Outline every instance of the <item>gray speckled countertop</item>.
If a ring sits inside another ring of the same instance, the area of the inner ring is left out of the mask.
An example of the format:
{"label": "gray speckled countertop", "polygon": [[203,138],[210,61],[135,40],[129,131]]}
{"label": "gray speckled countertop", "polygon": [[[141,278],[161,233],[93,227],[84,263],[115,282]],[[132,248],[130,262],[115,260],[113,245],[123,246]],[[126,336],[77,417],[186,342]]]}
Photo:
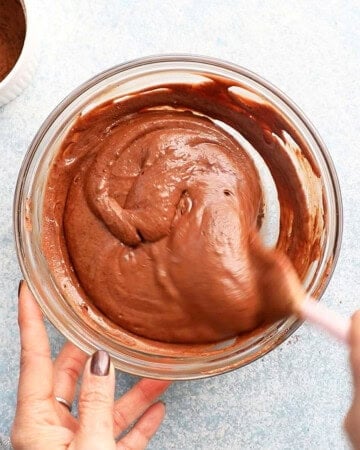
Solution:
{"label": "gray speckled countertop", "polygon": [[[343,245],[336,271],[324,297],[326,304],[347,316],[359,306],[358,281],[360,277],[359,240],[360,232],[359,137],[360,83],[360,4],[358,0],[271,0],[265,1],[221,0],[31,0],[38,8],[38,27],[42,43],[40,62],[33,83],[22,96],[0,110],[0,143],[1,151],[0,176],[0,343],[0,431],[7,434],[13,418],[18,370],[18,343],[16,293],[20,274],[13,245],[11,212],[13,193],[20,164],[32,137],[48,114],[67,93],[79,84],[103,69],[130,59],[155,53],[188,52],[218,57],[245,66],[271,81],[291,97],[305,112],[314,124],[327,144],[338,172],[342,190],[345,212]],[[173,385],[165,396],[168,412],[165,422],[151,445],[151,449],[263,449],[269,450],[332,449],[348,449],[341,425],[349,404],[351,387],[345,349],[308,326],[303,326],[282,346],[250,366],[216,378],[193,382],[183,382]],[[135,382],[133,377],[118,373],[118,394]],[[50,329],[54,353],[64,340],[54,329]]]}

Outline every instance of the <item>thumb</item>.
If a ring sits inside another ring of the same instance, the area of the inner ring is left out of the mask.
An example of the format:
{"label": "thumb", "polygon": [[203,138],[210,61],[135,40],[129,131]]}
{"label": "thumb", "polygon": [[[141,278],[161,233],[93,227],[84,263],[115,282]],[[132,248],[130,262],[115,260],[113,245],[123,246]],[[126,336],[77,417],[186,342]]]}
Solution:
{"label": "thumb", "polygon": [[352,370],[355,393],[356,398],[360,400],[360,311],[357,311],[352,318],[350,334],[350,361]]}
{"label": "thumb", "polygon": [[102,448],[107,449],[115,449],[115,442],[113,436],[113,416],[114,398],[115,380],[114,369],[107,352],[100,350],[95,352],[91,358],[87,363],[85,368],[79,398],[78,410],[79,412],[79,428],[75,439],[77,444],[76,448],[89,450]]}

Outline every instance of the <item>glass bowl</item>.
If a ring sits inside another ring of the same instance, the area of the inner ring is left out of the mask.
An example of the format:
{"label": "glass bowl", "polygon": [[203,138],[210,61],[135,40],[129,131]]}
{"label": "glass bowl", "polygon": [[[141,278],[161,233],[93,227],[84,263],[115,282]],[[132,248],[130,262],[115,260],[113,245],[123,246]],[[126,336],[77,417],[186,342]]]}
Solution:
{"label": "glass bowl", "polygon": [[108,327],[78,301],[76,289],[63,289],[55,279],[49,269],[42,251],[42,210],[44,194],[49,169],[63,139],[78,116],[92,109],[98,104],[130,94],[141,89],[150,89],[166,83],[193,83],[196,77],[212,76],[224,78],[274,106],[288,121],[305,143],[320,176],[321,184],[321,198],[325,211],[319,258],[314,261],[304,281],[307,292],[317,299],[321,297],[330,279],[336,263],[340,247],[342,231],[342,208],[340,190],[335,170],[328,151],[314,128],[297,106],[280,91],[257,75],[241,67],[211,58],[186,55],[166,55],[143,58],[111,68],[86,82],[69,95],[48,117],[35,137],[26,155],[19,174],[14,201],[14,230],[18,257],[24,277],[44,313],[56,328],[71,341],[89,354],[100,348],[109,352],[117,369],[140,376],[162,379],[195,379],[220,374],[249,364],[284,342],[302,324],[293,316],[276,324],[228,341],[215,344],[187,347],[170,344],[158,346],[153,340],[140,345],[136,337]]}

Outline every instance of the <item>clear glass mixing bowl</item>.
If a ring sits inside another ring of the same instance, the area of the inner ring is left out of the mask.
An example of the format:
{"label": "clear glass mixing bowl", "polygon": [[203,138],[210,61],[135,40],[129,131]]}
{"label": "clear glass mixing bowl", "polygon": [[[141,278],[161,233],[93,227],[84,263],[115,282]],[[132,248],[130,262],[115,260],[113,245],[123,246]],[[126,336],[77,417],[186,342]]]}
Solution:
{"label": "clear glass mixing bowl", "polygon": [[306,290],[317,299],[321,297],[331,277],[339,253],[342,231],[342,206],[339,186],[335,170],[328,151],[314,128],[297,106],[280,91],[257,75],[241,67],[215,59],[188,55],[171,55],[143,58],[111,68],[88,81],[74,91],[49,115],[32,142],[20,170],[14,201],[14,229],[18,257],[24,277],[44,313],[57,329],[71,341],[90,354],[96,349],[101,348],[108,351],[118,369],[141,376],[163,379],[194,379],[219,374],[248,364],[275,348],[291,335],[302,323],[292,317],[242,338],[216,344],[203,345],[186,350],[170,344],[160,347],[150,341],[144,346],[139,345],[134,337],[121,335],[115,330],[104,332],[99,321],[91,319],[91,314],[82,314],[81,308],[71,298],[76,292],[65,294],[55,281],[49,269],[41,247],[42,206],[48,171],[63,139],[78,116],[88,111],[98,104],[113,98],[117,98],[138,90],[171,82],[193,82],[194,78],[208,74],[223,77],[241,85],[273,105],[289,120],[306,143],[321,176],[322,190],[322,199],[326,211],[320,258],[313,264],[306,279]]}

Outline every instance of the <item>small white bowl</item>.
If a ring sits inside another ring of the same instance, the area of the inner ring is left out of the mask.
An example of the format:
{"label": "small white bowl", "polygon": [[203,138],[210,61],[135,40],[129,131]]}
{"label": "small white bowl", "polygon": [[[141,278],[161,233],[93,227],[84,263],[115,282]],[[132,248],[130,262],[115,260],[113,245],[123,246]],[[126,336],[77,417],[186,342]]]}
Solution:
{"label": "small white bowl", "polygon": [[10,72],[0,83],[0,106],[1,106],[9,102],[19,95],[27,86],[30,82],[34,73],[36,65],[36,57],[38,41],[37,36],[37,32],[35,22],[33,2],[32,0],[20,0],[25,15],[26,31],[24,43],[21,53],[16,63]]}

